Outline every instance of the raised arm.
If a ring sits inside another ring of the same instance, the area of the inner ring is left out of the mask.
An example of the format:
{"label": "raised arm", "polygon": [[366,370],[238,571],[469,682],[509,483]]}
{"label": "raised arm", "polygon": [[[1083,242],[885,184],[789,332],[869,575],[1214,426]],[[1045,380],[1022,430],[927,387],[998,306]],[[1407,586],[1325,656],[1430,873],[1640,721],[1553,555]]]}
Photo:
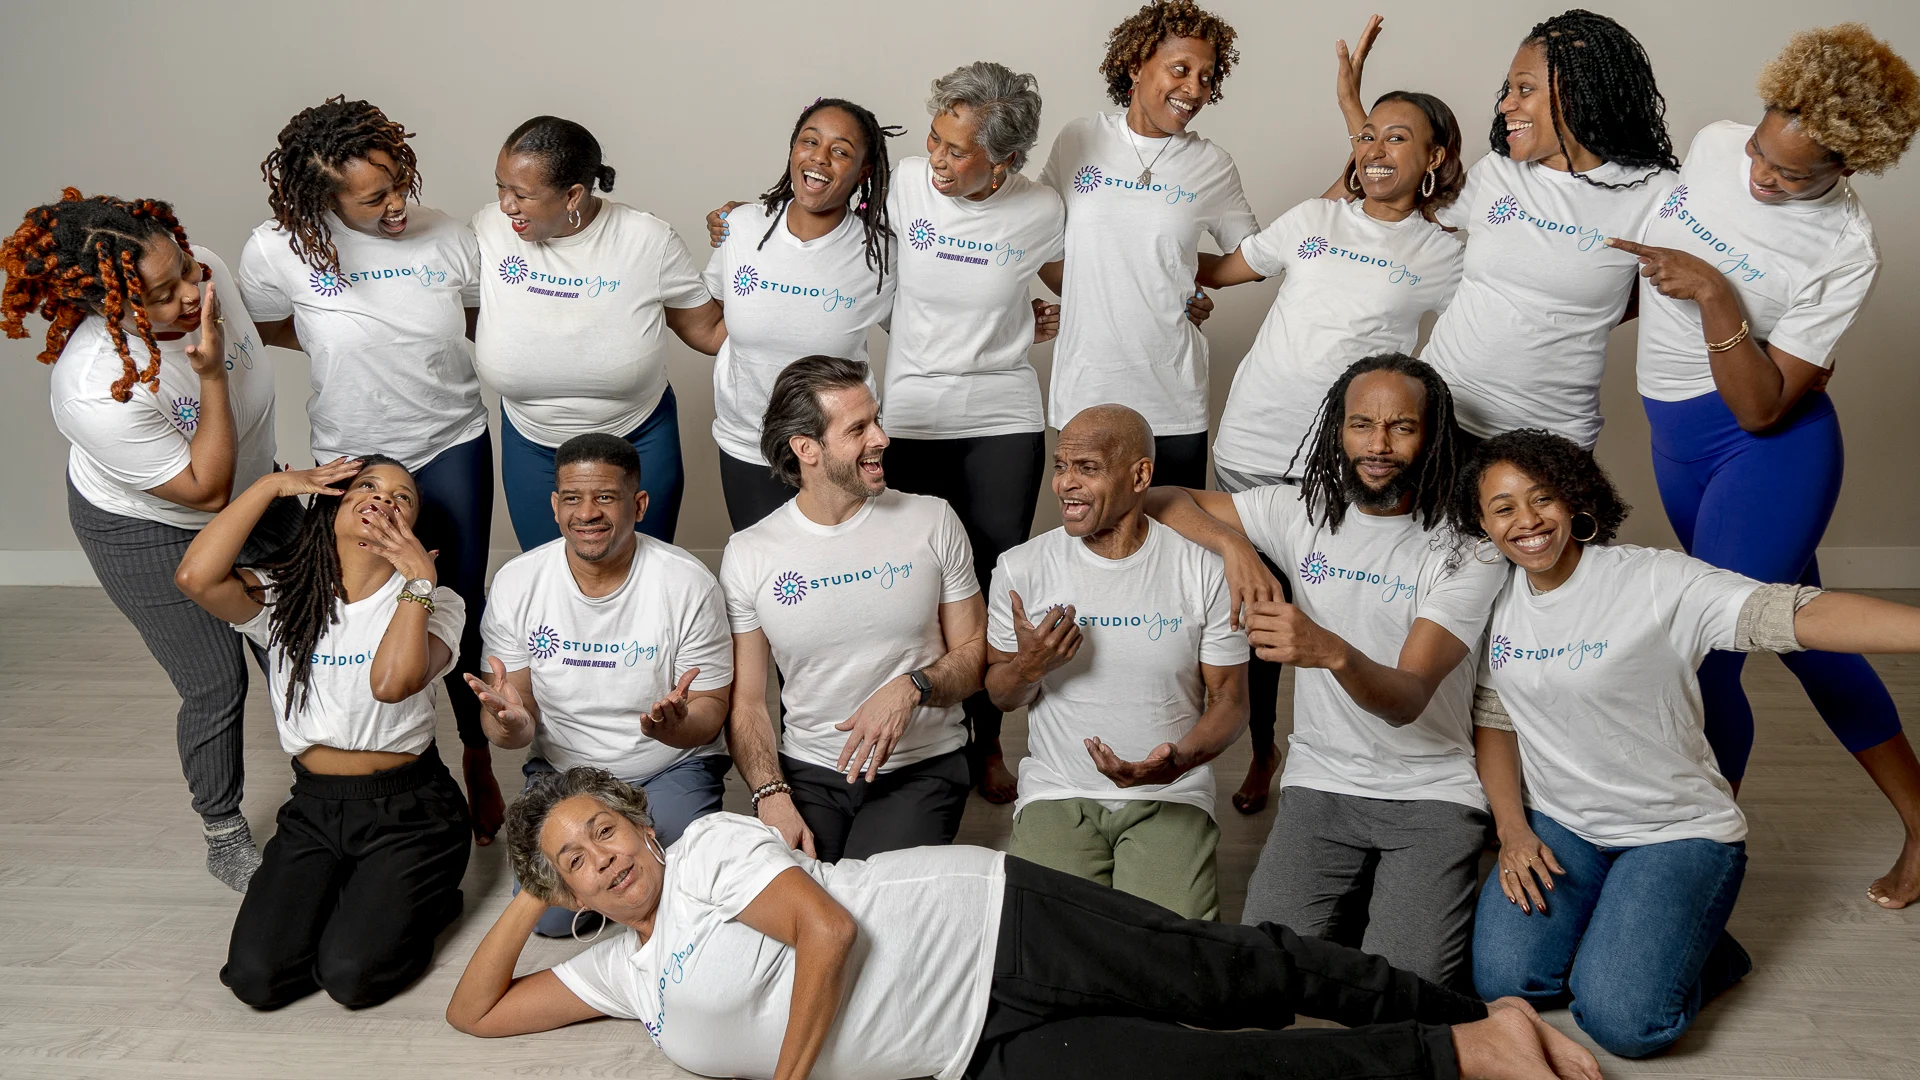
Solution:
{"label": "raised arm", "polygon": [[238,439],[230,400],[230,386],[225,364],[225,341],[219,301],[210,274],[201,287],[202,299],[201,341],[186,348],[189,364],[199,379],[200,407],[197,430],[189,445],[189,462],[185,468],[148,492],[169,502],[195,510],[220,511],[231,501]]}
{"label": "raised arm", "polygon": [[465,1034],[491,1038],[551,1030],[603,1015],[585,1004],[549,969],[516,978],[513,973],[520,954],[548,905],[524,889],[514,896],[473,954],[445,1011],[447,1023]]}
{"label": "raised arm", "polygon": [[[732,694],[725,730],[729,752],[750,792],[784,781],[777,753],[778,745],[766,699],[765,689],[771,658],[770,644],[761,628],[733,635],[735,688],[740,692]],[[788,844],[812,856],[815,852],[813,838],[788,792],[776,792],[759,797],[754,808],[757,818],[779,831]]]}
{"label": "raised arm", "polygon": [[252,619],[263,606],[246,591],[256,581],[241,575],[234,565],[250,534],[276,498],[306,494],[341,494],[333,486],[356,475],[360,467],[356,460],[341,458],[312,470],[271,472],[263,476],[216,515],[192,541],[175,571],[175,583],[182,593],[221,620],[238,625]]}
{"label": "raised arm", "polygon": [[1837,592],[1823,592],[1799,609],[1794,618],[1794,632],[1806,649],[1843,653],[1920,653],[1920,608],[1856,594]]}
{"label": "raised arm", "polygon": [[1355,198],[1355,193],[1346,185],[1347,165],[1352,160],[1351,145],[1365,126],[1369,112],[1360,93],[1365,62],[1384,25],[1382,17],[1376,14],[1370,17],[1351,53],[1345,39],[1336,40],[1336,100],[1350,140],[1350,152],[1337,178],[1321,197],[1330,200],[1343,201]]}
{"label": "raised arm", "polygon": [[774,1075],[775,1080],[803,1080],[808,1077],[834,1024],[846,987],[848,958],[857,940],[859,928],[853,916],[799,866],[782,871],[740,914],[737,921],[794,949],[794,973],[788,1020]]}
{"label": "raised arm", "polygon": [[1218,666],[1202,663],[1200,667],[1207,694],[1206,709],[1196,724],[1178,742],[1162,744],[1137,763],[1122,760],[1097,737],[1083,740],[1098,770],[1122,788],[1148,784],[1167,784],[1219,755],[1238,738],[1248,721],[1247,664]]}
{"label": "raised arm", "polygon": [[1243,628],[1243,614],[1257,604],[1279,602],[1284,594],[1279,581],[1247,537],[1233,497],[1230,493],[1171,487],[1150,488],[1144,507],[1147,514],[1185,538],[1223,557],[1232,601],[1228,626],[1235,629]]}
{"label": "raised arm", "polygon": [[1260,659],[1330,671],[1356,704],[1396,727],[1416,722],[1443,681],[1469,653],[1469,646],[1434,622],[1416,618],[1394,666],[1377,662],[1343,638],[1314,622],[1294,605],[1277,601],[1252,605],[1247,620],[1249,639]]}

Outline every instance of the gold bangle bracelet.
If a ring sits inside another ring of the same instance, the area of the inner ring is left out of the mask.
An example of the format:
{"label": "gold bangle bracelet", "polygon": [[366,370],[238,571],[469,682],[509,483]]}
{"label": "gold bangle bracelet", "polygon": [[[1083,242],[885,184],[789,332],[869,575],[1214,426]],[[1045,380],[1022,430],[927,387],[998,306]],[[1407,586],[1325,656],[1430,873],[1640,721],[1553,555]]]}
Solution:
{"label": "gold bangle bracelet", "polygon": [[1750,333],[1750,324],[1743,319],[1741,327],[1737,333],[1725,341],[1718,343],[1707,343],[1706,348],[1711,353],[1720,353],[1733,349],[1748,338]]}

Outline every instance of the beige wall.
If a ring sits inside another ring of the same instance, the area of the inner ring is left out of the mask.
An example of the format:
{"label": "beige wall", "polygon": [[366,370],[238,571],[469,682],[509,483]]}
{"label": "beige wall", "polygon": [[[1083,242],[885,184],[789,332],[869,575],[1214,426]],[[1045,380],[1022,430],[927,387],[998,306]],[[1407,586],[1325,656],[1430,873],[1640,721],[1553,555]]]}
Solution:
{"label": "beige wall", "polygon": [[[476,0],[455,4],[133,4],[76,2],[11,5],[0,19],[0,209],[9,227],[26,206],[57,198],[59,187],[172,199],[190,236],[235,262],[246,233],[267,214],[258,164],[288,116],[334,92],[369,98],[416,131],[427,202],[463,218],[492,199],[491,166],[501,138],[524,117],[554,112],[590,126],[619,172],[617,197],[668,219],[704,258],[701,218],[722,199],[750,197],[780,174],[791,118],[817,95],[844,95],[909,128],[892,153],[921,153],[927,81],[961,63],[986,58],[1037,74],[1047,107],[1032,176],[1065,121],[1106,106],[1096,68],[1109,27],[1133,8],[1133,0],[935,4],[845,0],[810,3],[539,5]],[[1920,488],[1912,468],[1920,446],[1920,366],[1913,362],[1913,300],[1920,273],[1920,162],[1859,184],[1886,258],[1876,294],[1844,345],[1832,390],[1847,428],[1852,468],[1827,540],[1830,562],[1855,558],[1854,583],[1920,585]],[[1262,222],[1323,189],[1346,151],[1331,97],[1332,39],[1358,32],[1368,6],[1214,0],[1240,31],[1242,62],[1195,128],[1232,152]],[[1859,18],[1920,63],[1920,6],[1904,0],[1794,4],[1775,1],[1684,3],[1596,3],[1641,36],[1659,72],[1677,148],[1713,119],[1757,117],[1752,78],[1795,28]],[[1385,0],[1388,29],[1366,79],[1371,93],[1401,86],[1440,94],[1463,118],[1470,160],[1484,152],[1484,121],[1519,36],[1559,4],[1482,1],[1416,4]],[[43,324],[31,320],[36,341],[0,342],[0,438],[7,512],[0,515],[0,583],[85,578],[65,516],[62,472],[67,447],[48,417],[46,372],[33,362]],[[710,361],[676,344],[671,373],[678,394],[690,486],[678,537],[687,548],[718,549],[727,537],[712,440]],[[1645,424],[1632,383],[1632,329],[1614,335],[1601,452],[1637,508],[1627,539],[1671,544],[1650,474]],[[1227,291],[1210,326],[1215,413],[1275,291],[1271,282]],[[281,457],[305,461],[305,359],[278,350]],[[513,548],[503,503],[495,517],[495,548]],[[1041,527],[1056,519],[1043,492]]]}

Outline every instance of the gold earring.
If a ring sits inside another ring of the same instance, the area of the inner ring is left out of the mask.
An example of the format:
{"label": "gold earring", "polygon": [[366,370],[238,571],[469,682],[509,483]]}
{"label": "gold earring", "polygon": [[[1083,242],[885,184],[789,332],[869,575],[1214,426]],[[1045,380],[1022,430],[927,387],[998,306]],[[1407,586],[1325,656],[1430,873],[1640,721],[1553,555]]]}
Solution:
{"label": "gold earring", "polygon": [[[1489,538],[1483,537],[1474,545],[1473,554],[1475,561],[1485,565],[1496,565],[1502,558],[1496,545]],[[1483,558],[1481,554],[1483,544],[1492,549],[1493,555],[1492,559]]]}
{"label": "gold earring", "polygon": [[1592,526],[1587,537],[1580,537],[1576,535],[1572,537],[1576,542],[1584,544],[1592,541],[1598,535],[1599,527],[1596,517],[1590,513],[1582,511],[1574,514],[1570,522],[1575,519],[1584,516],[1588,518]]}
{"label": "gold earring", "polygon": [[1436,179],[1435,170],[1429,169],[1426,174],[1425,178],[1420,190],[1422,198],[1431,198],[1435,187]]}

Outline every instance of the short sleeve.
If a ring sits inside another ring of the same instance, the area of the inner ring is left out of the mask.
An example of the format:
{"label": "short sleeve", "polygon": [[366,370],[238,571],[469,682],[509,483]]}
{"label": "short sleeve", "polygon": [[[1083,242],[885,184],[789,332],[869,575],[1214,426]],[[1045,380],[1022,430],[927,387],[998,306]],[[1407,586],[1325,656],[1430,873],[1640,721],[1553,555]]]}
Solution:
{"label": "short sleeve", "polygon": [[1206,224],[1206,228],[1213,236],[1223,252],[1231,252],[1248,237],[1258,231],[1259,223],[1246,197],[1236,164],[1228,160],[1224,188],[1219,192],[1217,205],[1211,218]]}
{"label": "short sleeve", "polygon": [[[181,473],[191,462],[190,441],[157,408],[155,395],[144,386],[135,385],[129,402],[115,402],[103,392],[98,396],[71,400],[57,407],[60,431],[83,450],[114,481],[142,492],[160,486]],[[129,346],[138,361],[144,364],[143,343],[130,334]]]}
{"label": "short sleeve", "polygon": [[661,256],[660,281],[660,297],[667,307],[681,309],[701,307],[712,298],[695,267],[688,249],[676,232],[668,226]]}
{"label": "short sleeve", "polygon": [[480,307],[481,273],[479,248],[476,235],[468,225],[454,221],[454,227],[457,231],[457,243],[455,264],[460,270],[460,290],[463,306],[469,308]]}
{"label": "short sleeve", "polygon": [[1050,148],[1049,156],[1041,172],[1039,182],[1052,189],[1064,199],[1065,194],[1062,181],[1062,167],[1060,163],[1063,148],[1072,129],[1072,121],[1061,131]]}
{"label": "short sleeve", "polygon": [[673,677],[676,683],[689,669],[698,668],[700,673],[690,685],[696,691],[714,690],[730,685],[733,680],[733,648],[724,598],[718,582],[707,576],[699,588],[693,591],[694,602],[686,605],[677,653],[673,660]]}
{"label": "short sleeve", "polygon": [[626,932],[596,944],[551,969],[562,984],[588,1007],[603,1015],[623,1019],[637,1019],[641,1016],[635,1007],[622,1000],[619,992],[622,982],[619,976],[622,968],[629,966],[629,956],[637,947],[635,934]]}
{"label": "short sleeve", "polygon": [[1689,666],[1696,666],[1712,650],[1737,651],[1740,610],[1761,583],[1738,573],[1720,569],[1677,551],[1655,551],[1656,569],[1648,581],[1649,599],[1666,610],[1669,638],[1678,652],[1689,658]]}
{"label": "short sleeve", "polygon": [[1491,166],[1491,154],[1478,161],[1468,169],[1461,191],[1454,200],[1432,212],[1433,220],[1445,228],[1462,231],[1470,231],[1473,209],[1479,202],[1476,189]]}
{"label": "short sleeve", "polygon": [[754,580],[755,570],[752,553],[746,549],[737,535],[724,547],[719,578],[724,597],[730,632],[734,634],[745,634],[761,628],[761,621],[753,599],[761,583]]}
{"label": "short sleeve", "polygon": [[1276,484],[1250,489],[1233,495],[1235,508],[1248,539],[1271,560],[1284,568],[1294,561],[1289,538],[1292,522],[1305,512],[1298,487]]}
{"label": "short sleeve", "polygon": [[287,244],[284,234],[255,231],[244,245],[235,277],[245,307],[257,320],[276,321],[291,317],[294,313],[293,303],[273,265],[274,253],[268,249],[270,244]]}
{"label": "short sleeve", "polygon": [[[495,576],[493,587],[489,590],[481,624],[481,632],[486,656],[498,657],[507,671],[522,670],[530,666],[531,657],[519,632],[525,586],[522,576],[515,574],[509,575],[504,569]],[[484,671],[488,669],[483,656],[477,670]]]}
{"label": "short sleeve", "polygon": [[800,866],[799,858],[774,828],[755,819],[728,813],[715,813],[699,819],[689,825],[670,851],[666,888],[715,909],[723,920],[734,920],[782,872]]}
{"label": "short sleeve", "polygon": [[940,500],[940,517],[933,540],[933,546],[941,564],[942,582],[941,603],[949,603],[967,599],[981,590],[973,566],[973,556],[970,541],[957,515],[944,500]]}
{"label": "short sleeve", "polygon": [[1217,667],[1237,666],[1248,662],[1249,644],[1244,632],[1230,627],[1232,611],[1232,595],[1226,581],[1223,560],[1210,552],[1204,552],[1203,569],[1206,603],[1206,624],[1200,650],[1200,662]]}
{"label": "short sleeve", "polygon": [[1878,255],[1869,249],[1868,255],[1827,269],[1806,284],[1794,298],[1769,335],[1767,344],[1818,367],[1830,368],[1834,359],[1834,350],[1841,338],[1854,322],[1872,289],[1879,265]]}
{"label": "short sleeve", "polygon": [[1011,654],[1018,652],[1018,642],[1013,623],[1013,616],[1009,590],[1017,589],[1007,555],[1003,553],[992,572],[987,601],[988,617],[987,640],[991,647],[1003,653]]}
{"label": "short sleeve", "polygon": [[430,635],[440,640],[449,650],[450,656],[446,665],[434,675],[434,682],[443,678],[456,668],[460,659],[461,638],[465,622],[465,600],[451,588],[443,585],[435,588],[433,595],[434,608],[429,617],[427,630]]}
{"label": "short sleeve", "polygon": [[1470,648],[1483,638],[1494,601],[1507,579],[1509,565],[1503,557],[1488,564],[1477,559],[1471,547],[1448,531],[1443,533],[1453,543],[1429,556],[1427,580],[1422,582],[1413,617],[1432,622]]}
{"label": "short sleeve", "polygon": [[1251,269],[1265,279],[1279,276],[1286,268],[1288,255],[1295,245],[1302,208],[1298,206],[1283,214],[1266,227],[1243,240],[1239,246],[1240,253]]}
{"label": "short sleeve", "polygon": [[1041,188],[1047,210],[1044,222],[1044,240],[1037,248],[1039,265],[1043,265],[1063,259],[1065,251],[1065,236],[1066,218],[1064,204],[1058,193],[1049,186]]}

